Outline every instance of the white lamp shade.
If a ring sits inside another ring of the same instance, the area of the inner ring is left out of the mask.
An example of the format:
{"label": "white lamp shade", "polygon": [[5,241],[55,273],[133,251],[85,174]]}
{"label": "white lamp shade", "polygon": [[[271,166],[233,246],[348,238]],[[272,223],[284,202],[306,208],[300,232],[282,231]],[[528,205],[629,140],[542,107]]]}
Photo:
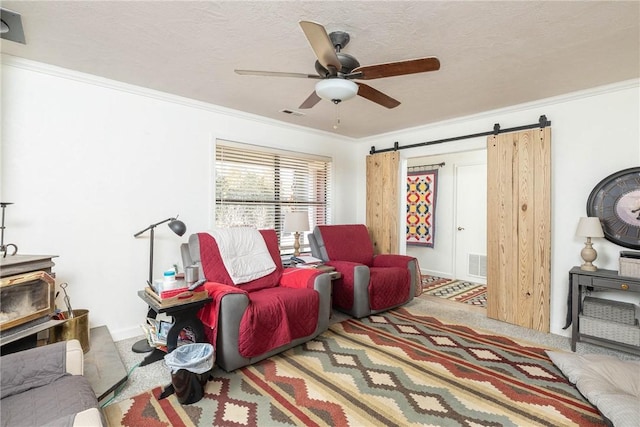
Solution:
{"label": "white lamp shade", "polygon": [[581,237],[604,237],[604,235],[599,217],[583,217],[580,218],[576,232],[576,236]]}
{"label": "white lamp shade", "polygon": [[339,78],[332,78],[319,81],[315,87],[316,94],[321,98],[333,101],[335,100],[342,101],[350,99],[357,95],[358,91],[358,85],[352,81]]}
{"label": "white lamp shade", "polygon": [[284,224],[284,232],[289,233],[305,231],[309,231],[310,227],[309,224],[308,213],[305,211],[298,211],[294,212],[289,212],[285,213]]}

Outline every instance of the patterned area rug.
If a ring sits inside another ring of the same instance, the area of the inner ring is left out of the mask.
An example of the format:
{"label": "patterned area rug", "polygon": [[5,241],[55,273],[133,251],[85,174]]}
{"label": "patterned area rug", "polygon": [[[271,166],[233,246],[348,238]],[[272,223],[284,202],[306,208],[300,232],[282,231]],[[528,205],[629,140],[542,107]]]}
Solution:
{"label": "patterned area rug", "polygon": [[416,425],[449,426],[586,426],[604,425],[597,412],[562,375],[548,358],[543,349],[519,344],[506,337],[477,331],[465,326],[442,322],[432,317],[412,313],[405,307],[359,320],[350,319],[336,324],[316,339],[266,360],[230,373],[216,369],[202,400],[190,405],[180,405],[174,395],[158,402],[160,387],[103,409],[110,426],[367,426],[375,425],[396,426]]}
{"label": "patterned area rug", "polygon": [[474,306],[486,308],[487,296],[486,285],[479,284],[465,281],[455,280],[426,275],[422,275],[423,294],[434,296],[457,302],[469,304]]}

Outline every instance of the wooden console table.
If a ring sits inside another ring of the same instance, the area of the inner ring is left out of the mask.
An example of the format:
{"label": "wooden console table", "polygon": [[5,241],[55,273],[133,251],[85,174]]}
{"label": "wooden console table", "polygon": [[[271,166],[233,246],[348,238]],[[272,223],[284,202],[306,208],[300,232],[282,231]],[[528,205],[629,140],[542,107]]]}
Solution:
{"label": "wooden console table", "polygon": [[572,326],[571,350],[576,351],[576,342],[586,342],[618,350],[632,353],[640,355],[640,348],[635,346],[599,337],[590,336],[580,332],[579,315],[582,310],[582,293],[586,289],[605,291],[615,290],[629,292],[640,292],[640,278],[635,278],[619,276],[617,271],[613,270],[600,269],[594,272],[581,270],[580,267],[575,267],[570,270],[571,321]]}

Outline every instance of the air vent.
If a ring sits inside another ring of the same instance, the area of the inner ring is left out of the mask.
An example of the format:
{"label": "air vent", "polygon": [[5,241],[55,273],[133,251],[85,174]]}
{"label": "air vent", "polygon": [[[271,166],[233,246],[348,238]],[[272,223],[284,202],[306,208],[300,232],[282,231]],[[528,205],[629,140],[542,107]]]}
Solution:
{"label": "air vent", "polygon": [[468,274],[471,276],[486,278],[487,272],[487,259],[486,255],[474,254],[468,254]]}
{"label": "air vent", "polygon": [[296,116],[304,116],[305,114],[299,111],[286,109],[282,109],[281,112],[289,115]]}
{"label": "air vent", "polygon": [[22,23],[20,14],[0,7],[0,21],[1,27],[0,34],[1,38],[23,44],[26,44]]}

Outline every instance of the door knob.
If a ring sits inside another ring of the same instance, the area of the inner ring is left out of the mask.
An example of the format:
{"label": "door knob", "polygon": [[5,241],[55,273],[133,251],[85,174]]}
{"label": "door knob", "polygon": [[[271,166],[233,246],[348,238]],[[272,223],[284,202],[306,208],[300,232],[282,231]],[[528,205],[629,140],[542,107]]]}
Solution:
{"label": "door knob", "polygon": [[464,227],[459,227],[461,226],[457,227],[457,230],[460,231],[464,230]]}

